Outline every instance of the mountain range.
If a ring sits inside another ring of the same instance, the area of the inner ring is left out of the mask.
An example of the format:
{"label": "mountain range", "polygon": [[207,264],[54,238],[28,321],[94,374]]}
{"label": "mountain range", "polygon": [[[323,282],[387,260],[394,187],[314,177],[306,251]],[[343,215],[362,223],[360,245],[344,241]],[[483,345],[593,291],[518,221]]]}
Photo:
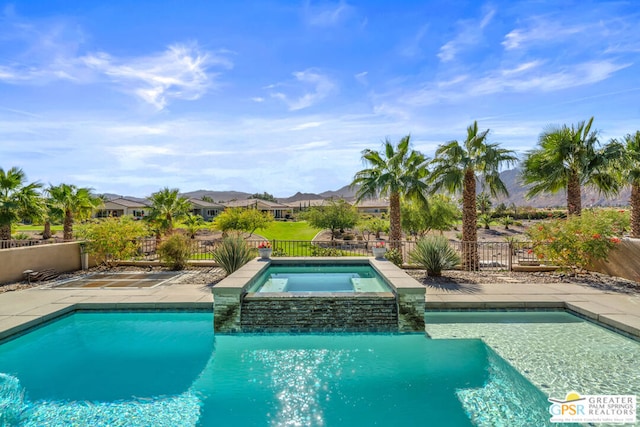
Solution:
{"label": "mountain range", "polygon": [[[553,194],[544,194],[531,198],[526,197],[528,187],[523,185],[520,180],[520,169],[514,169],[503,171],[500,175],[509,193],[509,197],[500,197],[494,200],[494,205],[501,203],[508,205],[514,204],[518,206],[529,206],[538,208],[557,207],[566,207],[566,195],[564,191]],[[617,195],[613,197],[606,198],[593,189],[583,188],[582,197],[583,207],[600,206],[625,206],[629,205],[630,190],[626,188]],[[346,185],[338,190],[316,193],[303,193],[299,192],[289,197],[276,197],[280,203],[286,203],[333,198],[343,198],[347,200],[355,199],[356,189]],[[249,198],[253,194],[239,191],[227,191],[197,190],[180,194],[190,198],[201,199],[206,196],[217,202],[224,202]],[[117,195],[107,194],[107,198],[122,197]],[[478,193],[482,191],[482,184],[478,183]],[[136,198],[128,196],[126,198]]]}

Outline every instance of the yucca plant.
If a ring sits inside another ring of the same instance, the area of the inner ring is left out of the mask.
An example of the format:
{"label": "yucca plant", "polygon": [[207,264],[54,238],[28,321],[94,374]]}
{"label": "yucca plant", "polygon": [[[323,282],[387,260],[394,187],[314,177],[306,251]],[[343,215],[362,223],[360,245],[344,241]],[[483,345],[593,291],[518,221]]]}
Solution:
{"label": "yucca plant", "polygon": [[227,274],[230,274],[237,270],[256,256],[255,250],[251,249],[245,240],[239,235],[226,236],[222,241],[214,250],[212,254],[213,258]]}
{"label": "yucca plant", "polygon": [[412,262],[426,269],[428,276],[440,276],[443,269],[451,269],[460,264],[461,259],[457,252],[450,245],[446,237],[438,235],[436,236],[430,236],[418,240],[414,250],[409,253],[409,257]]}

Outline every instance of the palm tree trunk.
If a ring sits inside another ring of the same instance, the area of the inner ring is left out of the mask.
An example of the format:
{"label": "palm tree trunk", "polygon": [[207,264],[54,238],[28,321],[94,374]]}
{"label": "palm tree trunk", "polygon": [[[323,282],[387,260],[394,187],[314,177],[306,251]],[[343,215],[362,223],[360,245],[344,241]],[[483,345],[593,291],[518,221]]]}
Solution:
{"label": "palm tree trunk", "polygon": [[476,181],[473,169],[467,169],[465,172],[463,186],[463,205],[462,220],[463,224],[462,237],[462,260],[464,269],[470,271],[474,271],[478,269],[477,236],[477,222],[476,199]]}
{"label": "palm tree trunk", "polygon": [[44,222],[44,229],[42,234],[42,238],[45,240],[47,240],[51,238],[51,224],[48,220]]}
{"label": "palm tree trunk", "polygon": [[63,239],[66,240],[72,240],[73,238],[73,216],[71,210],[66,210],[65,212],[65,216],[63,226]]}
{"label": "palm tree trunk", "polygon": [[0,240],[10,240],[11,238],[11,224],[5,224],[1,226],[0,227]]}
{"label": "palm tree trunk", "polygon": [[631,189],[630,205],[631,207],[631,237],[637,238],[640,237],[640,184],[632,184]]}
{"label": "palm tree trunk", "polygon": [[389,237],[391,242],[391,248],[400,250],[401,232],[401,218],[400,201],[400,197],[399,193],[395,192],[390,194],[390,233]]}
{"label": "palm tree trunk", "polygon": [[577,173],[571,172],[568,178],[567,187],[567,207],[569,215],[581,215],[581,190],[579,177]]}

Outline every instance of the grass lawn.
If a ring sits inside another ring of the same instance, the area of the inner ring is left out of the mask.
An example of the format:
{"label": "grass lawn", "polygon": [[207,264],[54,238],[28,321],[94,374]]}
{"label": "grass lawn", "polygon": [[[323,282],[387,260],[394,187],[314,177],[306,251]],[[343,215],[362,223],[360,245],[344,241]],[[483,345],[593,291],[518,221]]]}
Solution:
{"label": "grass lawn", "polygon": [[[45,229],[43,225],[26,225],[20,224],[14,228],[15,233],[16,232],[27,232],[27,231],[31,232],[35,231],[36,232],[41,232]],[[63,225],[52,225],[51,228],[52,231],[62,231],[63,229]]]}
{"label": "grass lawn", "polygon": [[289,240],[310,241],[320,230],[312,227],[305,221],[291,222],[273,221],[267,229],[260,229],[255,232],[269,240]]}

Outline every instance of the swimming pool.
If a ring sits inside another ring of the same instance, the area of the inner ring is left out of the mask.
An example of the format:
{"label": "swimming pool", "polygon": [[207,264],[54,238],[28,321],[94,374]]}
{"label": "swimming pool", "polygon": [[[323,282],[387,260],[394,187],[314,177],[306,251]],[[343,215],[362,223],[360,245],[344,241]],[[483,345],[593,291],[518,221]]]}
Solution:
{"label": "swimming pool", "polygon": [[[211,313],[80,313],[65,317],[0,345],[0,403],[3,418],[19,418],[21,425],[143,425],[166,426],[213,425],[356,425],[445,425],[450,426],[549,425],[548,390],[536,382],[553,383],[553,392],[570,386],[583,393],[597,391],[587,375],[572,365],[562,368],[567,359],[581,359],[559,345],[539,349],[545,356],[531,357],[530,352],[547,333],[566,337],[578,332],[587,339],[576,351],[588,351],[612,356],[588,368],[599,375],[598,384],[611,381],[617,392],[640,391],[637,367],[640,363],[640,344],[565,313],[492,313],[473,318],[464,313],[437,313],[427,319],[430,338],[422,334],[331,334],[213,335]],[[627,377],[627,386],[617,380],[618,370]],[[545,380],[544,363],[555,367]],[[529,337],[536,343],[524,348],[520,347]],[[523,361],[539,359],[538,367]],[[590,354],[589,363],[597,363],[598,358]],[[577,377],[580,383],[569,382]]]}
{"label": "swimming pool", "polygon": [[368,264],[339,265],[331,264],[314,264],[310,265],[298,264],[271,265],[253,281],[247,292],[259,292],[263,293],[276,292],[306,292],[310,293],[321,292],[391,292],[391,288],[387,285],[382,277]]}

